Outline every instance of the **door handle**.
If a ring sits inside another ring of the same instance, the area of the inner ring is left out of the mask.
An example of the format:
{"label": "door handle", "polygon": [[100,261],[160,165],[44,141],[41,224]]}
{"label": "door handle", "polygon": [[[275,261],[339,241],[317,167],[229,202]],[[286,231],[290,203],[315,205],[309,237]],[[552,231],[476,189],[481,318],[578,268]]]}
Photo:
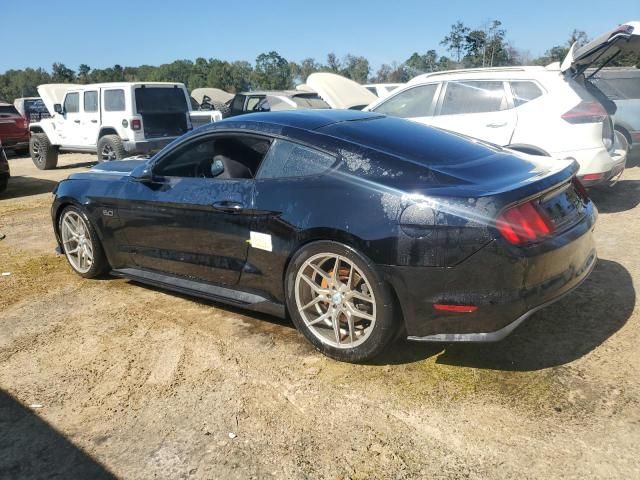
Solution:
{"label": "door handle", "polygon": [[240,202],[230,201],[219,201],[212,204],[213,208],[217,210],[229,213],[238,213],[243,210],[244,206]]}
{"label": "door handle", "polygon": [[498,128],[503,127],[507,125],[507,122],[497,122],[495,123],[490,123],[486,125],[486,127],[493,128]]}
{"label": "door handle", "polygon": [[93,123],[97,123],[97,120],[96,119],[92,119],[91,122]]}
{"label": "door handle", "polygon": [[75,123],[80,123],[80,120],[74,120]]}

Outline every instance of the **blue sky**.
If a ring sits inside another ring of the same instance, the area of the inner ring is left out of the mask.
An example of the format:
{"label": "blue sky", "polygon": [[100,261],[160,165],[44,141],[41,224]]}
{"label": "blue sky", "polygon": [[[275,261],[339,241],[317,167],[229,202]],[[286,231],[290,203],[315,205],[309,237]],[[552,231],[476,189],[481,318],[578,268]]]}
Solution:
{"label": "blue sky", "polygon": [[363,2],[326,0],[318,1],[246,1],[241,2],[205,0],[183,1],[110,0],[106,2],[71,0],[34,0],[30,1],[2,0],[0,36],[0,73],[12,68],[39,67],[49,68],[56,60],[76,69],[81,62],[95,68],[119,65],[161,64],[178,59],[194,59],[198,57],[253,61],[262,52],[275,50],[288,59],[297,61],[310,56],[322,61],[331,50],[341,57],[348,53],[366,56],[376,69],[380,64],[406,60],[413,51],[423,52],[434,47],[440,55],[445,53],[439,43],[457,19],[472,27],[481,25],[490,19],[500,19],[507,30],[507,37],[515,47],[537,56],[552,46],[564,42],[574,28],[583,29],[592,37],[624,21],[640,18],[640,2],[636,0],[617,0],[614,4],[600,0],[566,1],[483,1],[368,0]]}

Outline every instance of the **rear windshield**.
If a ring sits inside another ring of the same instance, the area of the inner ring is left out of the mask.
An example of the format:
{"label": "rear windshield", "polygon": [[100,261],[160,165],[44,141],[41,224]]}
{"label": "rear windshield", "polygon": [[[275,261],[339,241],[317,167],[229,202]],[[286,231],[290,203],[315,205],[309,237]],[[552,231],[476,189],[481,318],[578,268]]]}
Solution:
{"label": "rear windshield", "polygon": [[463,141],[469,137],[428,127],[415,122],[393,117],[382,117],[382,118],[334,123],[318,130],[325,133],[381,151],[408,159],[425,166],[450,165],[463,164],[472,159],[482,158],[493,153],[500,152],[501,148],[478,141]]}
{"label": "rear windshield", "polygon": [[184,92],[181,88],[167,87],[139,87],[135,89],[135,99],[137,112],[141,114],[146,113],[161,113],[184,112],[188,112],[188,106]]}
{"label": "rear windshield", "polygon": [[42,99],[31,99],[27,100],[24,100],[24,109],[26,113],[40,113],[47,114],[48,111]]}
{"label": "rear windshield", "polygon": [[0,114],[9,114],[20,115],[16,108],[14,106],[10,105],[0,105]]}

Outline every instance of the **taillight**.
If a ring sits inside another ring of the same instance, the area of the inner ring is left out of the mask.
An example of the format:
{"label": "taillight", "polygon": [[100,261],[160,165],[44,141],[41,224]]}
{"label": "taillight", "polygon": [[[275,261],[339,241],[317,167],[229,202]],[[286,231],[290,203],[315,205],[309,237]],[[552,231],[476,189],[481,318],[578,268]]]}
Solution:
{"label": "taillight", "polygon": [[573,108],[562,115],[561,118],[570,123],[575,124],[603,122],[608,116],[607,112],[603,106],[597,101],[583,101]]}
{"label": "taillight", "polygon": [[587,191],[583,183],[576,177],[575,176],[572,180],[573,185],[578,195],[582,200],[586,202],[589,201],[589,196]]}
{"label": "taillight", "polygon": [[555,228],[545,213],[541,211],[537,203],[532,201],[512,207],[502,212],[498,217],[496,223],[497,228],[505,239],[511,243],[517,245],[539,241],[553,232]]}
{"label": "taillight", "polygon": [[134,130],[140,130],[141,128],[141,120],[139,119],[132,119],[130,123],[131,129]]}

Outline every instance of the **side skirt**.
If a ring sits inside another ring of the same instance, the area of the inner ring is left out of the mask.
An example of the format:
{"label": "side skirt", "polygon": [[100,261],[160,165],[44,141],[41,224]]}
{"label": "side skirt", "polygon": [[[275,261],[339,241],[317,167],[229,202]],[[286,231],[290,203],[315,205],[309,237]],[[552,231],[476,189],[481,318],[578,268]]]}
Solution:
{"label": "side skirt", "polygon": [[110,274],[120,277],[189,295],[226,304],[272,315],[282,318],[286,317],[284,305],[278,303],[256,294],[215,285],[207,283],[152,271],[133,268],[115,269]]}

